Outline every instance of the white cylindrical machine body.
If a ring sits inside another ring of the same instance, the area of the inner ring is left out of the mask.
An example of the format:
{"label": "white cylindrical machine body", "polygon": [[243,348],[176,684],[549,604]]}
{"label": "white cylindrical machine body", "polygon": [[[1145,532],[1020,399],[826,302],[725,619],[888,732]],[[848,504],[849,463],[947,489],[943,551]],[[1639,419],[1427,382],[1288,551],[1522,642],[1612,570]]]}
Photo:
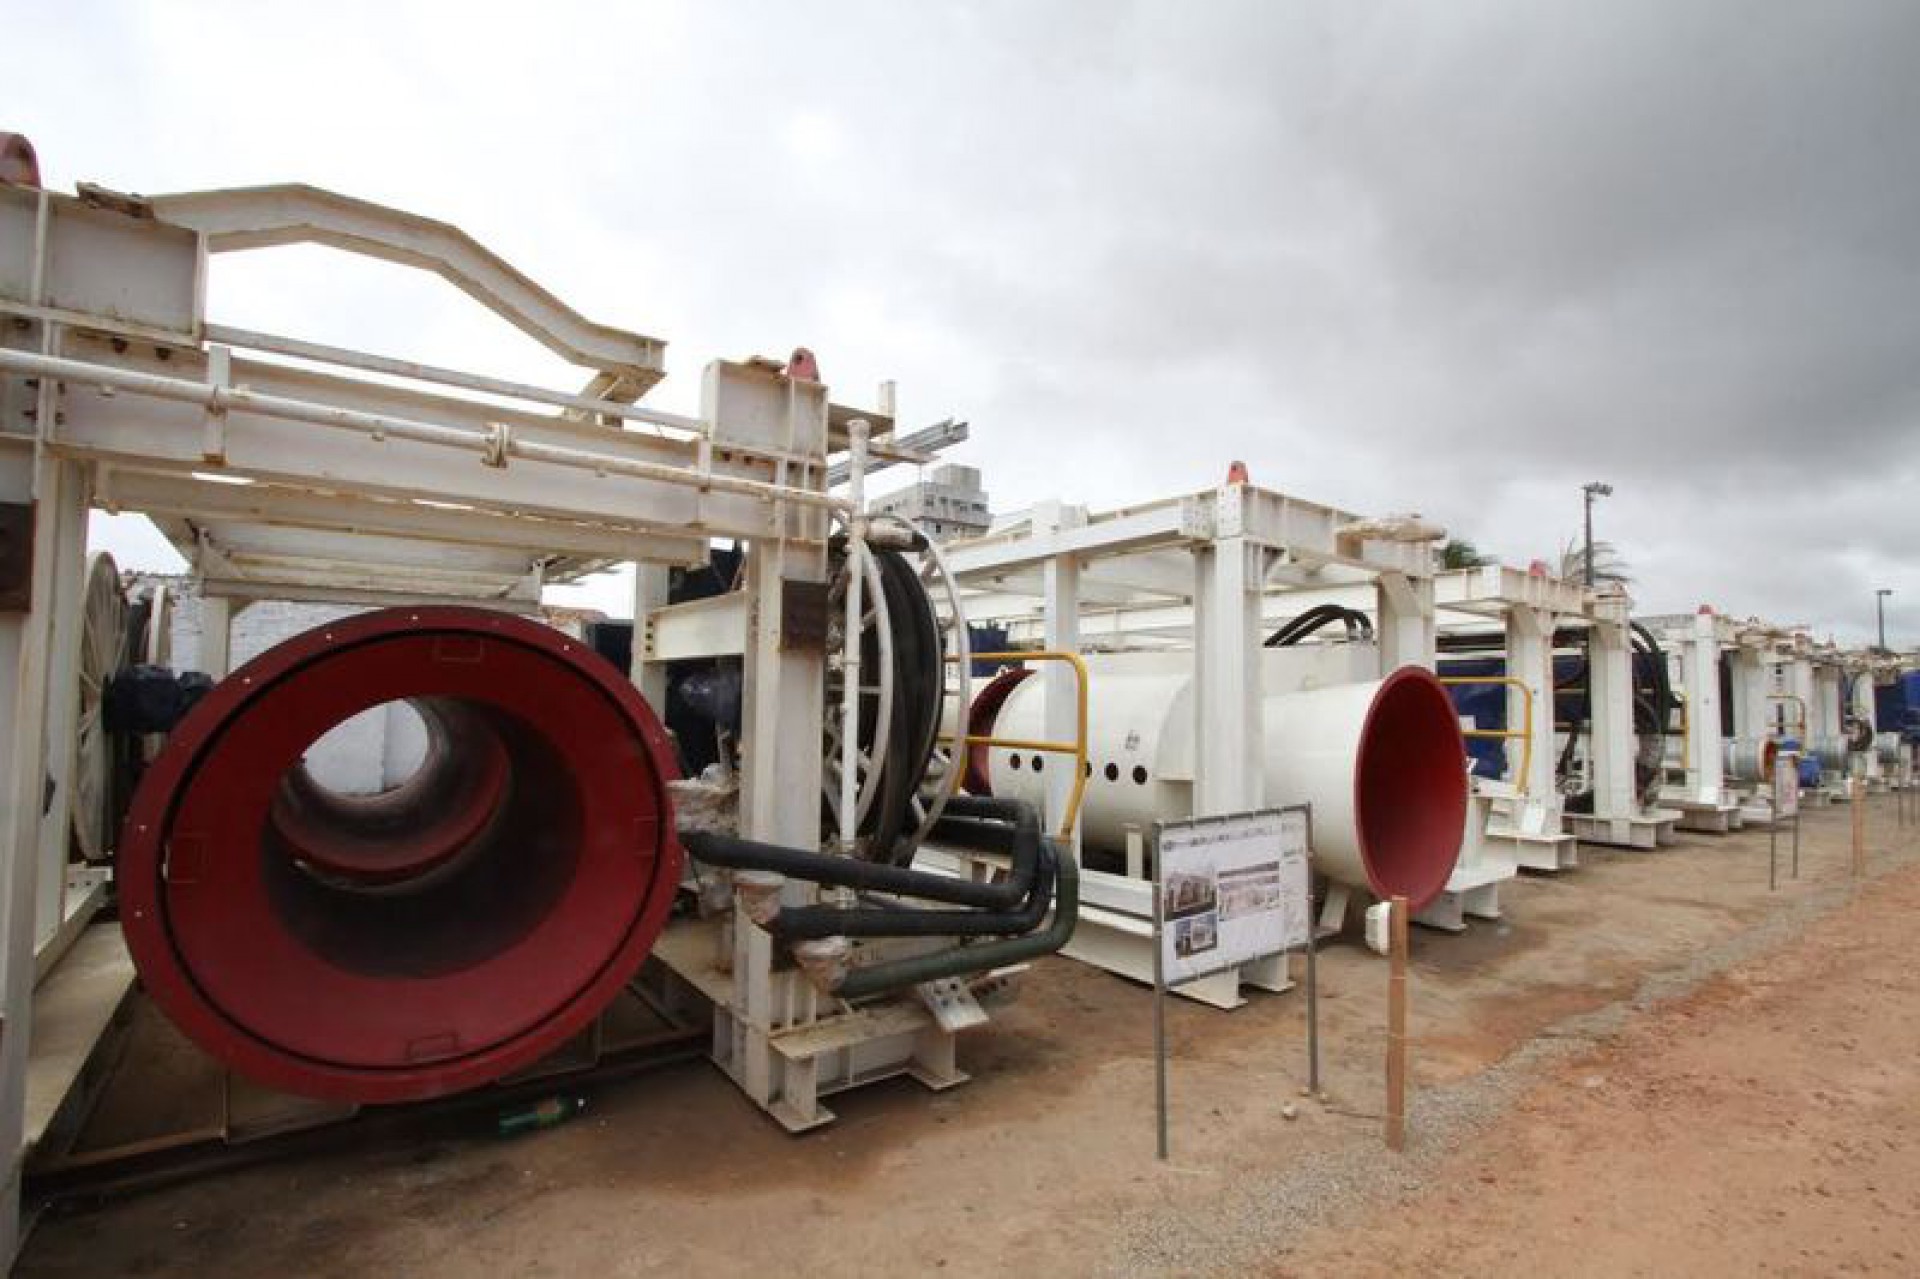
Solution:
{"label": "white cylindrical machine body", "polygon": [[[1463,739],[1451,700],[1429,671],[1409,666],[1387,677],[1267,695],[1263,704],[1264,786],[1268,805],[1311,804],[1315,867],[1329,878],[1386,896],[1405,895],[1422,907],[1442,890],[1458,856],[1467,800]],[[1080,817],[1083,844],[1098,851],[1123,849],[1128,827],[1192,816],[1196,732],[1191,654],[1179,653],[1089,655],[1088,776]],[[982,693],[970,731],[1031,742],[1043,737],[1043,683],[1011,671]],[[1042,802],[1046,769],[1072,767],[1071,757],[996,745],[976,755],[973,779],[994,793]],[[1269,658],[1268,673],[1279,674],[1289,654],[1279,650]]]}

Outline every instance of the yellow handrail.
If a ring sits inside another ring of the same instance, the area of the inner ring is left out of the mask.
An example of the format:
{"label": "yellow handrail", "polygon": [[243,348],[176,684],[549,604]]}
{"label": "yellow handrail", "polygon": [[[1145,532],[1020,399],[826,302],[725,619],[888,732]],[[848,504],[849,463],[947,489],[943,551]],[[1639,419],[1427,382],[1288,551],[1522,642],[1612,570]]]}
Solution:
{"label": "yellow handrail", "polygon": [[1462,736],[1489,739],[1509,740],[1517,738],[1523,741],[1522,757],[1516,784],[1516,794],[1524,796],[1527,792],[1534,746],[1532,727],[1534,694],[1530,686],[1517,677],[1487,675],[1439,677],[1441,685],[1502,685],[1520,690],[1523,697],[1523,717],[1526,727],[1522,729],[1462,729]]}
{"label": "yellow handrail", "polygon": [[[955,755],[953,791],[960,791],[966,771],[965,758],[971,745],[979,745],[1050,753],[1071,754],[1074,758],[1074,781],[1058,838],[1069,839],[1077,821],[1087,781],[1088,695],[1088,673],[1085,663],[1077,653],[1060,650],[977,652],[969,654],[969,661],[1050,661],[1066,663],[1072,667],[1076,678],[1076,712],[1077,740],[1071,743],[997,737],[989,735],[960,734]],[[953,734],[941,734],[939,740],[954,742]],[[949,654],[947,660],[954,663],[961,659],[958,654]],[[969,708],[960,707],[960,715],[964,718]]]}
{"label": "yellow handrail", "polygon": [[[1807,732],[1809,720],[1809,712],[1806,700],[1797,694],[1775,694],[1768,694],[1766,700],[1770,701],[1791,702],[1799,706],[1800,716],[1797,724],[1797,735],[1804,745],[1807,745]],[[1784,719],[1779,729],[1783,735],[1796,726],[1787,724]]]}

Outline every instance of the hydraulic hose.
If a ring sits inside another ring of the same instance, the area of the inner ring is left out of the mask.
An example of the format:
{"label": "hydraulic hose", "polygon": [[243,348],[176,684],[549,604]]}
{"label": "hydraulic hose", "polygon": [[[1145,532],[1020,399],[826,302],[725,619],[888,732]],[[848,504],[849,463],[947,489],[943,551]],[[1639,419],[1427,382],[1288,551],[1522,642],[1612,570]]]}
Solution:
{"label": "hydraulic hose", "polygon": [[958,946],[920,956],[851,969],[832,991],[839,998],[850,1000],[881,994],[930,981],[970,974],[1021,962],[1058,951],[1072,938],[1078,915],[1078,864],[1070,850],[1060,849],[1056,861],[1057,886],[1052,920],[1045,929],[1022,936]]}
{"label": "hydraulic hose", "polygon": [[1008,852],[1012,860],[1008,878],[996,883],[978,883],[886,864],[792,848],[709,832],[686,832],[681,842],[695,860],[723,868],[768,871],[818,884],[869,890],[994,911],[1017,909],[1027,899],[1035,879],[1041,844],[1038,813],[1029,805],[1016,800],[963,796],[950,798],[946,811],[960,821],[937,824],[936,830],[955,830],[982,824],[978,819],[997,819],[1012,824]]}
{"label": "hydraulic hose", "polygon": [[1287,622],[1269,636],[1265,642],[1265,647],[1283,647],[1295,644],[1334,621],[1344,623],[1349,641],[1371,638],[1373,632],[1372,621],[1364,612],[1329,603],[1314,607]]}
{"label": "hydraulic hose", "polygon": [[1005,936],[1029,933],[1043,922],[1053,895],[1057,859],[1051,841],[1042,841],[1037,875],[1027,899],[1017,909],[1005,911],[924,909],[887,905],[847,909],[825,906],[783,907],[763,925],[775,936],[788,942],[838,936],[851,937]]}

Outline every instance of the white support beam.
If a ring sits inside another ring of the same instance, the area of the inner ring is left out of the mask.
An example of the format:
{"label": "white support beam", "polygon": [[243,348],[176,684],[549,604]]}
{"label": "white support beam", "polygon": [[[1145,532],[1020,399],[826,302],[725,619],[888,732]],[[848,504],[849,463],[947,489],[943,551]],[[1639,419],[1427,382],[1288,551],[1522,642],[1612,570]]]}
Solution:
{"label": "white support beam", "polygon": [[578,365],[628,374],[644,388],[664,375],[664,342],[590,321],[456,226],[309,186],[291,184],[164,195],[143,201],[138,197],[119,197],[133,208],[146,207],[162,222],[200,232],[212,253],[304,243],[325,245],[437,274],[566,360]]}
{"label": "white support beam", "polygon": [[667,605],[669,594],[669,569],[659,564],[634,563],[633,626],[629,668],[629,677],[663,721],[666,711],[666,669],[664,665],[648,662],[645,639],[650,634],[652,618]]}
{"label": "white support beam", "polygon": [[221,595],[203,595],[200,600],[199,648],[194,667],[218,680],[224,678],[231,670],[232,621],[237,610],[232,599]]}
{"label": "white support beam", "polygon": [[[44,876],[64,879],[65,843],[58,843],[59,863],[50,870],[42,861],[48,826],[67,812],[63,804],[48,805],[50,708],[71,694],[73,663],[55,663],[56,614],[69,598],[81,595],[79,581],[64,581],[61,574],[83,560],[86,493],[81,469],[42,451],[29,465],[27,453],[9,448],[0,469],[0,500],[33,504],[33,543],[29,611],[0,614],[0,761],[0,993],[4,998],[4,1017],[0,1019],[0,1157],[6,1161],[0,1183],[0,1261],[11,1262],[20,1243],[19,1195],[25,1142],[26,1067],[32,1031],[31,1006],[36,974],[37,927]],[[44,382],[33,397],[37,422],[49,422],[58,408],[55,387]],[[19,434],[26,423],[0,420],[0,431]]]}
{"label": "white support beam", "polygon": [[1724,752],[1721,726],[1718,635],[1713,614],[1701,614],[1696,617],[1692,632],[1683,645],[1684,681],[1688,699],[1688,746],[1686,764],[1688,795],[1695,803],[1717,805],[1725,802]]}
{"label": "white support beam", "polygon": [[708,543],[704,536],[629,525],[606,525],[506,515],[486,510],[275,485],[214,482],[184,474],[105,468],[96,486],[95,501],[106,509],[229,523],[244,523],[394,537],[460,546],[519,550],[536,545],[542,553],[601,559],[624,559],[638,554],[653,562],[689,564],[703,563]]}
{"label": "white support beam", "polygon": [[1378,619],[1376,631],[1380,646],[1382,674],[1409,665],[1434,668],[1436,649],[1436,629],[1433,579],[1413,577],[1400,573],[1382,573],[1378,579]]}
{"label": "white support beam", "polygon": [[1632,648],[1624,602],[1615,609],[1597,605],[1589,635],[1589,713],[1588,746],[1596,818],[1609,822],[1630,821],[1640,815],[1635,773],[1635,732],[1632,683]]}
{"label": "white support beam", "polygon": [[1523,832],[1560,834],[1560,801],[1555,779],[1555,712],[1553,662],[1554,615],[1533,607],[1519,605],[1509,610],[1507,624],[1507,675],[1520,680],[1524,689],[1508,686],[1506,723],[1525,729],[1531,736],[1531,751],[1522,740],[1511,739],[1505,744],[1511,777],[1524,779],[1525,799],[1518,825]]}
{"label": "white support beam", "polygon": [[1242,537],[1227,537],[1194,555],[1195,623],[1195,693],[1193,701],[1196,772],[1194,783],[1194,816],[1210,816],[1249,811],[1262,806],[1264,791],[1264,706],[1258,600],[1259,552]]}
{"label": "white support beam", "polygon": [[[1047,560],[1042,568],[1046,606],[1046,621],[1043,644],[1048,651],[1076,653],[1080,650],[1079,618],[1082,569],[1079,559],[1072,553],[1061,553]],[[1065,663],[1051,661],[1042,665],[1043,732],[1047,741],[1070,742],[1079,736],[1078,718],[1079,690],[1075,671]],[[1045,830],[1058,830],[1074,789],[1074,761],[1056,756],[1047,772]],[[1064,514],[1058,503],[1049,503],[1036,511],[1036,533],[1058,534]],[[1080,833],[1077,823],[1072,835],[1074,855],[1078,856]]]}

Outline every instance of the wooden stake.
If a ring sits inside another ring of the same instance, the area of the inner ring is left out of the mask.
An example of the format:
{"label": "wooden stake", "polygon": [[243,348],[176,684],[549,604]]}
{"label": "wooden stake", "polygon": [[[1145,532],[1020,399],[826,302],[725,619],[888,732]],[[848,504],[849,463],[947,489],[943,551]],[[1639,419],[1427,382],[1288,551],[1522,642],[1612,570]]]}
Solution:
{"label": "wooden stake", "polygon": [[1852,874],[1856,877],[1864,876],[1866,870],[1865,827],[1866,786],[1863,780],[1856,778],[1850,781],[1852,815]]}
{"label": "wooden stake", "polygon": [[1407,971],[1409,944],[1408,900],[1404,897],[1394,897],[1391,903],[1390,938],[1390,972],[1388,1026],[1386,1146],[1396,1152],[1404,1150],[1406,1122],[1406,1073]]}

